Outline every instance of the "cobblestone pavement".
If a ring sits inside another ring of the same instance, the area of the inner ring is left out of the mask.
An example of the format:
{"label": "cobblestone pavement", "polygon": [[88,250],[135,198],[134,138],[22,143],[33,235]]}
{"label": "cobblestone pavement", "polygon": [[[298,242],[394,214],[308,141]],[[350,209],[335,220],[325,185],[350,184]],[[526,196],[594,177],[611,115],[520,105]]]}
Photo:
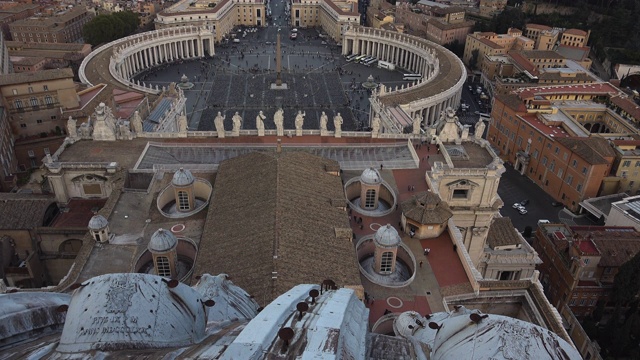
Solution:
{"label": "cobblestone pavement", "polygon": [[[269,25],[254,32],[243,29],[235,33],[239,37],[240,43],[229,42],[215,47],[215,56],[203,59],[184,60],[177,63],[162,65],[139,74],[134,79],[149,85],[167,86],[171,82],[180,82],[181,75],[186,75],[195,87],[184,92],[187,97],[186,109],[190,130],[212,130],[213,119],[219,111],[230,119],[237,110],[244,119],[243,129],[254,129],[257,112],[263,110],[267,118],[265,125],[267,129],[275,128],[272,115],[279,106],[285,111],[285,129],[294,129],[293,120],[298,110],[306,111],[305,128],[319,128],[319,116],[323,110],[331,118],[339,112],[344,119],[343,130],[366,129],[369,125],[369,91],[361,86],[371,74],[377,82],[392,87],[404,85],[401,69],[393,71],[348,62],[341,54],[341,47],[324,37],[315,29],[300,29],[296,40],[289,39],[290,26]],[[282,53],[282,78],[288,90],[271,90],[270,86],[276,79],[276,37],[281,33]],[[329,131],[333,126],[329,120]]]}

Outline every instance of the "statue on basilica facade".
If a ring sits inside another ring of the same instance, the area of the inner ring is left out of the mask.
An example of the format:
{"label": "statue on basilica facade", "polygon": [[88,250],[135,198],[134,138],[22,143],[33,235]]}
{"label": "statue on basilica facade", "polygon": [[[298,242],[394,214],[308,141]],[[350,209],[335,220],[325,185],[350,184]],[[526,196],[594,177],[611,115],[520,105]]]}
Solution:
{"label": "statue on basilica facade", "polygon": [[326,136],[327,134],[327,129],[328,117],[324,111],[323,111],[320,118],[320,130],[321,136]]}
{"label": "statue on basilica facade", "polygon": [[306,112],[303,113],[303,112],[299,110],[295,119],[296,135],[297,136],[302,136],[302,129],[304,121],[304,117],[306,116]]}
{"label": "statue on basilica facade", "polygon": [[265,134],[264,119],[265,121],[266,117],[263,113],[263,111],[260,111],[256,118],[256,127],[258,131],[258,136],[264,136]]}
{"label": "statue on basilica facade", "polygon": [[341,113],[337,113],[337,114],[334,118],[334,124],[335,130],[334,135],[336,138],[340,138],[341,136],[341,127],[343,123],[343,119],[340,114]]}
{"label": "statue on basilica facade", "polygon": [[274,122],[276,127],[277,135],[278,136],[283,136],[284,134],[283,121],[284,123],[284,112],[282,108],[280,108],[275,112],[274,117]]}
{"label": "statue on basilica facade", "polygon": [[217,137],[220,138],[225,138],[224,119],[227,117],[222,115],[220,111],[219,111],[214,119],[214,123],[217,133]]}
{"label": "statue on basilica facade", "polygon": [[240,126],[241,128],[242,122],[242,118],[237,111],[236,111],[233,117],[232,118],[233,127],[232,130],[232,136],[239,136]]}

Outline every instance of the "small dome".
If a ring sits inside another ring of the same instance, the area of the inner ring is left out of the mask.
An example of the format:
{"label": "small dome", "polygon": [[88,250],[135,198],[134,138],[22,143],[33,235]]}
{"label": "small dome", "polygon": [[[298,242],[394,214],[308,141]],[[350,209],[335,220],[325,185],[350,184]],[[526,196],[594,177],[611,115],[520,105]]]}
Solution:
{"label": "small dome", "polygon": [[100,230],[108,226],[108,222],[106,218],[103,216],[98,214],[93,216],[90,220],[88,224],[88,228],[91,230]]}
{"label": "small dome", "polygon": [[397,247],[401,241],[401,239],[396,229],[389,224],[385,225],[387,226],[383,226],[378,229],[374,237],[374,240],[377,246],[384,247]]}
{"label": "small dome", "polygon": [[176,237],[170,231],[160,228],[153,234],[150,241],[148,246],[148,250],[152,252],[165,252],[170,250],[177,246],[178,241]]}
{"label": "small dome", "polygon": [[381,183],[382,179],[380,173],[375,169],[371,167],[369,168],[364,170],[360,178],[362,183],[364,183],[370,185],[376,185]]}
{"label": "small dome", "polygon": [[181,168],[177,171],[176,171],[174,175],[172,180],[172,184],[175,186],[185,186],[190,185],[194,182],[194,178],[192,174],[189,170],[185,170],[184,168]]}

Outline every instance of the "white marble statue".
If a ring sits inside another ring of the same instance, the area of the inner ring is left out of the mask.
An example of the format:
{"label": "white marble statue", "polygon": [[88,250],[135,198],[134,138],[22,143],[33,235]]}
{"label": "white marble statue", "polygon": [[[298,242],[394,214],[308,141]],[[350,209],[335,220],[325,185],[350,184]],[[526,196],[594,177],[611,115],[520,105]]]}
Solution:
{"label": "white marble statue", "polygon": [[232,132],[232,136],[239,136],[239,132],[242,124],[242,118],[237,111],[234,115],[232,118],[233,127]]}
{"label": "white marble statue", "polygon": [[327,129],[328,117],[325,113],[324,111],[323,111],[320,118],[320,130],[321,136],[326,136],[327,134]]}
{"label": "white marble statue", "polygon": [[138,133],[142,133],[143,131],[142,120],[140,116],[139,111],[135,111],[132,118],[132,128],[133,132]]}
{"label": "white marble statue", "polygon": [[265,134],[264,119],[265,121],[266,117],[263,113],[263,111],[260,111],[256,118],[256,127],[258,131],[258,136],[264,136]]}
{"label": "white marble statue", "polygon": [[375,114],[373,118],[371,124],[371,128],[372,128],[371,132],[372,138],[377,138],[379,134],[380,130],[380,119],[378,114]]}
{"label": "white marble statue", "polygon": [[477,139],[481,139],[485,130],[486,125],[485,124],[483,120],[479,119],[475,126],[475,132],[474,137]]}
{"label": "white marble statue", "polygon": [[284,112],[282,108],[280,108],[275,112],[274,117],[274,121],[276,128],[277,132],[277,136],[284,136],[284,130],[283,126],[284,118]]}
{"label": "white marble statue", "polygon": [[93,140],[98,141],[116,141],[116,128],[115,119],[112,113],[110,108],[104,103],[100,103],[96,108],[93,117],[95,119],[94,123],[92,136]]}
{"label": "white marble statue", "polygon": [[297,136],[302,136],[302,129],[304,121],[304,117],[306,116],[306,112],[303,113],[303,112],[299,110],[295,119],[296,135]]}
{"label": "white marble statue", "polygon": [[413,120],[413,124],[412,134],[417,135],[421,134],[420,133],[421,117],[417,112]]}
{"label": "white marble statue", "polygon": [[218,138],[225,138],[224,119],[226,118],[226,114],[225,116],[222,115],[220,111],[219,111],[214,119],[214,123]]}
{"label": "white marble statue", "polygon": [[70,116],[67,122],[67,133],[69,137],[73,139],[77,138],[78,134],[77,133],[77,126],[76,128],[77,121]]}
{"label": "white marble statue", "polygon": [[336,113],[338,114],[333,118],[335,130],[334,135],[336,138],[340,138],[341,136],[341,127],[343,123],[343,119],[340,114],[341,113]]}
{"label": "white marble statue", "polygon": [[178,132],[181,133],[186,133],[188,128],[187,119],[187,118],[183,111],[178,117],[177,122],[178,128]]}

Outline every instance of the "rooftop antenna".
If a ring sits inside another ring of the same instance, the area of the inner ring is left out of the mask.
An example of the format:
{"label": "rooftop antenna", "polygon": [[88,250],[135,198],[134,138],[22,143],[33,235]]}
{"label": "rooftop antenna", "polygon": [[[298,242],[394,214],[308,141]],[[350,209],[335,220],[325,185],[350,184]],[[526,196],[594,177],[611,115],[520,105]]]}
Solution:
{"label": "rooftop antenna", "polygon": [[295,334],[293,329],[289,327],[283,327],[285,328],[281,328],[278,332],[278,335],[281,340],[283,340],[282,351],[281,349],[282,354],[287,352],[290,340],[294,337]]}
{"label": "rooftop antenna", "polygon": [[309,305],[305,302],[299,302],[296,306],[296,307],[299,312],[298,320],[299,322],[302,318],[305,312],[308,311],[309,307]]}

